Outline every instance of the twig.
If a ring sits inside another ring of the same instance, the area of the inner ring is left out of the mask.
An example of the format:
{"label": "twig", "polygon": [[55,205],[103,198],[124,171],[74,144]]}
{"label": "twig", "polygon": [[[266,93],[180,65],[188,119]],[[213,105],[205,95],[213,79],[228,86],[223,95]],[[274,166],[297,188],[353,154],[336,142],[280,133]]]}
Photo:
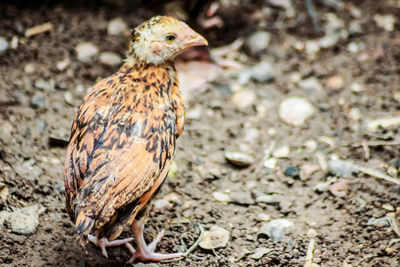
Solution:
{"label": "twig", "polygon": [[199,237],[193,245],[187,250],[186,251],[184,254],[185,257],[187,257],[199,244],[202,239],[204,232],[204,230],[201,224],[199,223],[196,224],[196,225],[199,229],[200,230],[200,234]]}
{"label": "twig", "polygon": [[362,143],[361,143],[364,150],[365,155],[365,159],[368,160],[370,157],[370,151],[368,143],[366,141],[362,141]]}
{"label": "twig", "polygon": [[315,240],[312,238],[309,243],[308,249],[307,250],[306,261],[304,267],[312,267],[313,263],[313,256],[315,244]]}
{"label": "twig", "polygon": [[361,172],[368,175],[394,183],[398,185],[400,185],[400,180],[398,179],[385,174],[378,170],[366,167],[361,166],[357,166],[357,169]]}

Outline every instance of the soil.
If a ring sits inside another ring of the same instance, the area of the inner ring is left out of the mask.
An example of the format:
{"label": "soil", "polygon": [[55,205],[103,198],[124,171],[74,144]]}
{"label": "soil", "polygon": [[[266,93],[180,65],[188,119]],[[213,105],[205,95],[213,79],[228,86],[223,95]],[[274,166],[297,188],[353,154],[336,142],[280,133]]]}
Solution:
{"label": "soil", "polygon": [[[294,38],[303,41],[318,37],[304,8],[299,10],[306,18],[290,28],[271,28],[272,40],[266,53],[278,70],[273,82],[264,83],[251,82],[248,86],[257,96],[253,105],[241,109],[231,100],[236,77],[224,75],[208,84],[206,90],[192,91],[187,102],[189,109],[201,109],[201,117],[187,120],[185,133],[179,138],[176,159],[177,173],[169,177],[157,199],[169,199],[169,206],[152,210],[146,228],[146,239],[151,240],[162,228],[167,232],[157,248],[162,252],[174,252],[193,243],[199,235],[198,222],[207,230],[214,224],[230,230],[230,238],[226,247],[212,251],[196,248],[191,256],[172,262],[159,263],[160,266],[304,266],[310,240],[315,239],[314,263],[323,266],[400,266],[400,245],[399,238],[389,225],[369,225],[368,220],[385,216],[389,213],[399,216],[400,189],[398,185],[359,173],[347,178],[348,190],[343,198],[328,191],[318,193],[313,189],[320,182],[338,182],[338,178],[319,167],[317,155],[333,155],[385,171],[390,168],[396,173],[400,164],[399,144],[385,146],[384,142],[398,140],[400,128],[395,126],[369,133],[363,127],[364,119],[399,115],[400,103],[393,97],[399,90],[399,57],[400,25],[397,20],[394,31],[389,32],[377,27],[373,19],[374,14],[392,14],[399,19],[400,9],[393,7],[395,1],[345,1],[363,11],[362,33],[340,41],[332,47],[322,50],[314,60],[287,44]],[[90,87],[99,79],[111,75],[118,67],[107,67],[99,63],[85,64],[76,59],[74,48],[77,43],[87,41],[95,43],[101,51],[113,51],[124,56],[128,37],[107,35],[107,24],[112,18],[121,17],[132,27],[161,11],[146,7],[137,8],[122,0],[116,5],[109,2],[95,4],[74,2],[43,5],[17,3],[0,5],[0,35],[9,39],[18,35],[20,42],[17,49],[8,49],[0,55],[0,180],[9,191],[0,201],[0,210],[7,211],[38,204],[46,209],[39,217],[39,224],[32,236],[13,233],[7,220],[0,227],[0,266],[123,266],[130,256],[126,248],[110,248],[108,260],[102,256],[99,249],[90,244],[84,250],[76,240],[73,227],[65,209],[63,185],[63,162],[71,124],[80,102]],[[316,108],[315,114],[301,127],[286,125],[278,116],[278,105],[286,96],[305,96]],[[341,74],[345,79],[343,89],[312,92],[290,85],[292,72],[299,72],[302,78],[316,77],[323,85],[330,76]],[[296,225],[279,241],[257,234],[263,223],[260,213],[272,219],[286,218]],[[211,30],[204,32],[212,47],[229,43],[237,38],[235,34],[252,32],[255,27],[243,24],[237,31]],[[292,149],[289,157],[278,160],[276,169],[266,171],[263,166],[264,152],[273,141],[277,147],[287,145]],[[236,168],[226,162],[223,155],[228,151],[243,151],[255,157],[255,163],[247,168]],[[50,21],[55,25],[53,31],[28,38],[23,37],[24,29]],[[231,192],[251,197],[242,201],[219,202],[212,196],[214,191]],[[316,171],[304,177],[289,177],[284,172],[289,166],[306,167],[317,166]],[[254,197],[261,194],[273,194],[279,197],[278,204],[254,203]],[[260,259],[252,259],[249,254],[261,246],[272,250]],[[350,42],[363,43],[365,50],[351,54],[347,49]],[[338,11],[315,0],[318,14]],[[58,71],[55,63],[69,57],[70,63],[66,70]],[[32,100],[39,91],[46,101],[43,106],[32,105]],[[363,92],[354,92],[349,89],[354,80],[365,86]],[[306,140],[315,140],[318,144],[316,152],[305,149]],[[362,120],[353,120],[349,114],[355,106],[362,115]],[[43,80],[55,84],[54,89],[39,88],[37,82]],[[347,10],[336,13],[347,25],[351,18]],[[369,146],[369,157],[361,143],[382,142],[381,146]],[[261,115],[256,106],[267,101],[267,114]],[[259,57],[248,56],[248,64],[256,63]],[[72,93],[72,101],[65,102],[66,91]],[[232,30],[235,18],[226,18]],[[127,228],[122,237],[129,237],[132,233]],[[330,145],[323,141],[328,139],[335,144]],[[388,204],[396,210],[384,209]]]}

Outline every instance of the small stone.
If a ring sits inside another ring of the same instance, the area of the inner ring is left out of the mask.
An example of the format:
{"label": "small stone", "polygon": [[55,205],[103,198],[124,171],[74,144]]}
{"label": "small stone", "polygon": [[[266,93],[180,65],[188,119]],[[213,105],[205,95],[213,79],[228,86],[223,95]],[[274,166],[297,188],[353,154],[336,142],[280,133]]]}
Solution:
{"label": "small stone", "polygon": [[262,235],[266,235],[267,237],[271,238],[275,241],[281,241],[283,240],[285,235],[285,231],[289,230],[294,227],[294,223],[293,222],[286,219],[276,219],[262,225],[258,233],[258,236]]}
{"label": "small stone", "polygon": [[280,203],[280,197],[277,195],[261,195],[256,198],[256,202],[259,203],[263,203],[275,205]]}
{"label": "small stone", "polygon": [[326,82],[326,87],[331,90],[336,91],[338,91],[342,89],[344,85],[344,77],[340,75],[336,75],[328,78]]}
{"label": "small stone", "polygon": [[360,92],[365,91],[365,89],[363,85],[361,83],[357,82],[353,82],[352,84],[351,82],[350,89],[353,92]]}
{"label": "small stone", "polygon": [[99,59],[102,64],[107,65],[113,67],[120,65],[122,63],[122,59],[121,58],[117,53],[111,52],[103,52],[99,54]]}
{"label": "small stone", "polygon": [[39,79],[35,81],[35,87],[39,89],[41,89],[47,91],[51,91],[55,90],[55,80],[51,79],[48,81],[46,81],[42,79]]}
{"label": "small stone", "polygon": [[170,206],[170,202],[164,199],[158,199],[154,201],[154,210],[161,210],[169,206]]}
{"label": "small stone", "polygon": [[397,116],[393,117],[384,117],[372,120],[368,120],[366,124],[366,126],[367,130],[373,132],[377,130],[379,128],[387,128],[396,126],[400,125],[400,116]]}
{"label": "small stone", "polygon": [[116,18],[112,20],[111,20],[108,25],[107,30],[108,35],[118,35],[116,36],[124,35],[128,30],[128,26],[126,22],[121,18]]}
{"label": "small stone", "polygon": [[39,214],[43,212],[45,208],[40,208],[37,204],[32,206],[18,209],[13,212],[9,215],[9,221],[11,229],[14,233],[26,235],[30,235],[35,233],[36,229],[39,224],[39,217],[38,219]]}
{"label": "small stone", "polygon": [[199,245],[201,248],[209,250],[219,248],[226,247],[227,243],[228,243],[230,234],[229,231],[221,227],[215,225],[214,224],[209,231],[205,231]]}
{"label": "small stone", "polygon": [[168,173],[168,177],[175,178],[176,178],[177,175],[179,170],[178,165],[176,162],[177,161],[172,161],[171,165],[170,165]]}
{"label": "small stone", "polygon": [[251,196],[250,192],[235,191],[230,193],[231,202],[236,204],[243,205],[250,205],[254,204],[254,201],[252,197]]}
{"label": "small stone", "polygon": [[77,44],[75,48],[78,60],[79,60],[84,63],[91,63],[97,55],[99,51],[99,50],[96,45],[90,42],[82,42],[78,44]]}
{"label": "small stone", "polygon": [[227,194],[222,192],[216,191],[212,193],[213,197],[218,201],[223,202],[230,202],[232,200],[230,196]]}
{"label": "small stone", "polygon": [[250,106],[253,105],[256,99],[256,94],[251,90],[243,90],[238,92],[237,92],[232,96],[232,100],[234,104],[235,104],[240,108],[245,108]]}
{"label": "small stone", "polygon": [[390,225],[389,221],[387,217],[382,217],[380,218],[371,218],[367,221],[366,225],[373,226],[381,227],[385,227],[390,226]]}
{"label": "small stone", "polygon": [[56,63],[56,67],[59,71],[63,71],[69,66],[70,62],[69,58],[68,57],[66,58],[62,59],[64,60],[59,61]]}
{"label": "small stone", "polygon": [[395,208],[390,203],[386,203],[382,205],[382,208],[388,211],[395,211]]}
{"label": "small stone", "polygon": [[263,165],[265,165],[263,166],[269,169],[274,169],[276,168],[277,160],[277,159],[272,157],[270,158],[269,158],[265,160]]}
{"label": "small stone", "polygon": [[10,142],[12,137],[13,137],[13,133],[14,127],[9,121],[5,120],[4,121],[0,121],[0,140],[2,140],[4,142]]}
{"label": "small stone", "polygon": [[5,184],[1,183],[0,184],[0,198],[3,203],[5,203],[7,200],[9,193],[9,189]]}
{"label": "small stone", "polygon": [[24,70],[27,74],[31,74],[35,72],[36,68],[34,64],[32,63],[28,63],[24,66]]}
{"label": "small stone", "polygon": [[273,151],[272,154],[275,158],[287,158],[289,156],[290,152],[290,147],[288,145],[284,145],[284,146],[278,148]]}
{"label": "small stone", "polygon": [[30,104],[31,107],[35,109],[39,109],[44,108],[47,106],[47,102],[45,97],[43,93],[39,92],[36,92],[32,97]]}
{"label": "small stone", "polygon": [[307,140],[306,142],[305,140],[304,146],[306,151],[309,152],[313,152],[317,149],[318,145],[318,143],[314,140]]}
{"label": "small stone", "polygon": [[319,52],[321,47],[320,48],[319,40],[310,40],[305,42],[305,50],[308,55],[312,58],[314,58],[318,52]]}
{"label": "small stone", "polygon": [[321,182],[314,186],[313,190],[318,193],[323,193],[328,191],[329,190],[330,184],[326,182]]}
{"label": "small stone", "polygon": [[349,111],[348,115],[350,119],[355,120],[353,121],[357,121],[361,120],[362,116],[361,111],[357,108],[351,108]]}
{"label": "small stone", "polygon": [[259,213],[257,217],[257,218],[259,221],[263,221],[265,222],[270,220],[271,216],[269,214],[263,213]]}
{"label": "small stone", "polygon": [[314,229],[311,229],[307,232],[307,236],[311,238],[314,238],[318,236],[318,232]]}
{"label": "small stone", "polygon": [[339,177],[351,177],[353,173],[357,172],[357,167],[352,161],[336,159],[332,159],[328,161],[328,170],[330,173]]}
{"label": "small stone", "polygon": [[255,259],[259,259],[261,258],[266,254],[272,251],[272,249],[264,248],[266,247],[260,247],[262,248],[257,248],[253,254],[249,256],[251,257],[249,258]]}
{"label": "small stone", "polygon": [[284,172],[285,175],[291,177],[296,178],[294,177],[299,177],[300,172],[298,167],[293,165],[291,165],[287,167]]}
{"label": "small stone", "polygon": [[185,117],[185,119],[198,120],[200,120],[202,116],[202,109],[201,105],[197,105],[193,108],[191,108],[186,112]]}
{"label": "small stone", "polygon": [[341,37],[339,33],[333,32],[334,33],[329,33],[325,35],[325,36],[320,39],[319,39],[318,43],[319,47],[324,48],[328,48],[333,46],[337,44]]}
{"label": "small stone", "polygon": [[68,105],[73,106],[74,106],[74,98],[71,92],[67,91],[68,92],[65,92],[64,96],[64,100]]}
{"label": "small stone", "polygon": [[346,197],[348,194],[349,188],[348,181],[343,179],[339,179],[338,181],[331,185],[329,189],[331,193],[335,196],[340,197]]}
{"label": "small stone", "polygon": [[13,36],[12,40],[11,38],[10,47],[11,49],[16,50],[18,48],[19,40],[18,36]]}
{"label": "small stone", "polygon": [[21,164],[16,165],[14,169],[15,169],[16,173],[22,177],[28,180],[33,181],[43,174],[43,170],[40,167],[36,166],[36,164],[35,160],[32,159],[30,160],[25,161]]}
{"label": "small stone", "polygon": [[396,19],[393,15],[389,14],[385,15],[376,14],[373,18],[377,25],[379,27],[385,30],[386,31],[393,31],[396,20]]}
{"label": "small stone", "polygon": [[263,61],[263,62],[260,63],[250,68],[251,78],[258,82],[267,82],[273,80],[275,76],[275,72],[274,68],[271,63]]}
{"label": "small stone", "polygon": [[0,37],[0,53],[1,53],[8,49],[9,45],[7,39],[4,37]]}
{"label": "small stone", "polygon": [[252,33],[247,40],[246,44],[252,54],[256,55],[261,52],[265,51],[269,44],[271,37],[270,33],[265,31],[257,31],[253,33]]}
{"label": "small stone", "polygon": [[313,77],[311,77],[306,79],[305,79],[298,82],[299,87],[307,91],[315,93],[318,92],[322,92],[324,89],[320,82],[319,82],[317,78]]}
{"label": "small stone", "polygon": [[319,166],[315,164],[309,163],[305,163],[307,164],[302,165],[300,169],[300,176],[301,180],[305,180],[310,178],[312,174],[313,174],[319,170]]}
{"label": "small stone", "polygon": [[279,107],[279,116],[282,120],[291,125],[296,126],[301,126],[308,118],[314,114],[314,108],[308,100],[301,97],[288,97],[282,101]]}
{"label": "small stone", "polygon": [[321,136],[319,139],[320,142],[323,143],[327,144],[330,148],[335,148],[336,145],[335,141],[331,138],[327,136]]}
{"label": "small stone", "polygon": [[254,162],[254,158],[248,154],[240,152],[226,152],[225,155],[225,159],[230,163],[238,167],[244,168],[249,166],[253,164]]}

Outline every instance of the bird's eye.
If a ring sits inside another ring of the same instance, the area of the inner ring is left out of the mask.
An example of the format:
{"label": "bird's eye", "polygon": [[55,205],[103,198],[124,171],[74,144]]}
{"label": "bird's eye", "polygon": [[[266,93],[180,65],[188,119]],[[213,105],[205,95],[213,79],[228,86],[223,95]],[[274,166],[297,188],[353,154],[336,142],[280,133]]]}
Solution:
{"label": "bird's eye", "polygon": [[171,34],[172,35],[167,35],[166,37],[166,41],[169,42],[171,42],[175,40],[176,38],[176,36]]}

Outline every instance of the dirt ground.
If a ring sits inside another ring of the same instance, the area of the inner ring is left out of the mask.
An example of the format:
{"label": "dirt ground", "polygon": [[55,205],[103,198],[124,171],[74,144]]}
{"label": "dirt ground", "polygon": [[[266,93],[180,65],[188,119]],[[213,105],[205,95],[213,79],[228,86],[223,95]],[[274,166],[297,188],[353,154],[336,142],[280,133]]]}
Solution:
{"label": "dirt ground", "polygon": [[[362,30],[312,54],[300,45],[322,37],[325,32],[317,31],[301,1],[295,2],[296,14],[304,19],[286,27],[270,27],[284,10],[272,7],[264,27],[271,33],[270,45],[261,55],[251,55],[246,46],[239,51],[244,69],[264,60],[272,63],[276,72],[272,80],[265,82],[250,81],[244,85],[238,85],[238,74],[220,74],[200,89],[188,92],[186,129],[178,141],[175,170],[157,197],[159,206],[153,209],[145,232],[149,241],[163,228],[167,232],[157,249],[162,252],[174,252],[193,243],[199,235],[198,222],[207,230],[215,224],[230,231],[230,237],[226,246],[212,251],[196,248],[191,255],[178,261],[163,263],[159,266],[304,266],[310,241],[314,239],[313,266],[400,266],[400,240],[394,229],[400,215],[400,186],[356,171],[346,177],[326,168],[333,154],[343,160],[372,168],[396,177],[400,166],[399,124],[369,131],[366,125],[372,119],[400,115],[399,79],[400,39],[400,9],[396,1],[369,1],[341,1],[341,8],[327,4],[333,1],[314,1],[320,24],[324,25],[326,13],[334,13],[348,27],[354,19],[360,23]],[[9,48],[0,54],[0,218],[21,208],[39,204],[39,224],[32,234],[16,234],[7,218],[1,220],[0,266],[123,266],[130,256],[126,248],[109,248],[109,259],[102,257],[100,251],[90,243],[85,251],[76,240],[73,227],[65,210],[63,183],[63,162],[71,124],[77,107],[91,85],[116,71],[118,67],[105,66],[97,61],[87,64],[78,61],[74,48],[79,42],[90,41],[102,51],[112,51],[124,56],[128,37],[107,35],[107,26],[110,20],[120,17],[131,27],[160,12],[163,8],[138,7],[135,1],[121,1],[113,5],[109,2],[95,4],[50,4],[46,6],[19,4],[0,4],[0,34],[10,42],[15,35],[19,38],[17,49]],[[228,20],[226,11],[222,18],[227,20],[224,28],[203,30],[192,20],[193,25],[210,41],[210,48],[229,44],[241,35],[245,38],[260,27],[242,19],[256,9],[249,5],[243,14]],[[309,100],[315,108],[314,114],[298,127],[287,124],[278,115],[279,104],[288,96],[300,96]],[[276,219],[287,219],[294,224],[280,240],[257,234],[262,225]],[[224,154],[231,151],[239,151],[253,156],[254,162],[247,168],[236,168],[225,160]],[[265,168],[266,150],[289,146],[290,152],[285,156],[276,158],[276,167]],[[393,15],[396,19],[393,31],[383,29],[373,20],[376,14]],[[50,21],[54,26],[52,31],[25,38],[25,29]],[[235,104],[235,95],[244,88],[254,94],[248,105]],[[323,89],[302,87],[300,82],[314,77]],[[256,260],[250,255],[261,246],[271,250],[262,257]],[[221,192],[232,201],[217,201],[214,192]],[[371,223],[377,218],[393,218],[394,223]],[[64,70],[57,68],[57,62],[67,58],[69,62]],[[264,204],[257,196],[273,196],[275,200]],[[324,190],[315,191],[316,185],[327,185]],[[333,75],[343,77],[336,85]],[[128,228],[123,237],[132,236]],[[342,186],[342,190],[334,191],[336,186]],[[361,16],[351,11],[361,10]]]}

